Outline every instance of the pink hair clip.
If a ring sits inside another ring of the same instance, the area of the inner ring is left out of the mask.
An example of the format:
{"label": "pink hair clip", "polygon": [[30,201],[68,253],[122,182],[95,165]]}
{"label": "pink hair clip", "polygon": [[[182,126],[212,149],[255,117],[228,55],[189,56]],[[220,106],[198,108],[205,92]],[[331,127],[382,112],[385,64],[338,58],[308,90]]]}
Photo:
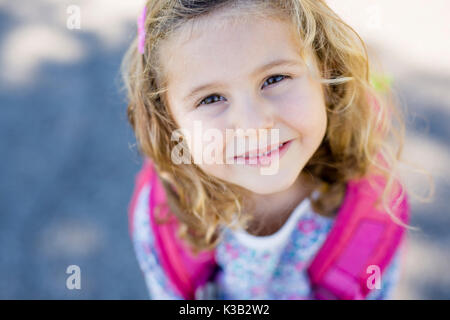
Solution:
{"label": "pink hair clip", "polygon": [[143,10],[137,21],[138,29],[138,49],[141,54],[144,54],[145,48],[145,42],[146,32],[145,28],[146,10],[146,6],[144,6]]}

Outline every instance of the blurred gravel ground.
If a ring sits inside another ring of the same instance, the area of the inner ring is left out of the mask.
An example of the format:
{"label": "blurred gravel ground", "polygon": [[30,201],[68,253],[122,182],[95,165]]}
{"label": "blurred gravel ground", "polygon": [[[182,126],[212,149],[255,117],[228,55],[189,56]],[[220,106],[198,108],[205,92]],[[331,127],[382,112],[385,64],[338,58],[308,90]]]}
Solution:
{"label": "blurred gravel ground", "polygon": [[[79,30],[69,30],[65,28],[66,7],[64,3],[25,1],[28,6],[24,9],[17,3],[0,6],[1,52],[2,69],[11,67],[5,65],[13,54],[26,60],[17,62],[20,77],[14,74],[2,74],[3,81],[0,91],[0,149],[2,153],[0,171],[0,299],[144,299],[148,297],[128,233],[127,208],[134,184],[134,176],[139,168],[140,160],[133,145],[135,141],[126,119],[124,95],[119,92],[120,83],[119,66],[126,47],[125,42],[135,35],[135,27],[129,19],[122,38],[123,44],[109,47],[98,39],[98,33]],[[71,263],[81,267],[81,290],[66,290],[66,269]],[[39,36],[54,42],[39,43]],[[72,61],[64,59],[65,54],[75,57]],[[66,53],[64,44],[73,51]],[[56,18],[44,21],[46,15]],[[21,51],[29,51],[29,57]],[[22,39],[14,40],[21,35]]]}

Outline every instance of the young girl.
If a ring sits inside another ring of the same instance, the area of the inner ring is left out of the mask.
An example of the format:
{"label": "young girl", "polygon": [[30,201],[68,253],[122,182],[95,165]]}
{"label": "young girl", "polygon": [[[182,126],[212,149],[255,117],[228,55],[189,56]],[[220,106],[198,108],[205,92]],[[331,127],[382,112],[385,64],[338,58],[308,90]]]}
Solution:
{"label": "young girl", "polygon": [[[138,20],[138,36],[124,57],[123,72],[129,98],[128,117],[136,135],[140,150],[146,159],[130,208],[130,228],[138,260],[152,299],[233,299],[390,298],[398,278],[401,231],[405,225],[408,210],[406,194],[395,176],[402,145],[402,123],[400,113],[371,87],[368,60],[364,44],[357,34],[321,0],[220,0],[150,0]],[[371,211],[392,221],[393,237],[379,236],[378,224],[366,217]],[[257,131],[258,148],[233,149],[234,138],[244,140],[249,129]],[[223,139],[214,139],[214,160],[232,159],[236,162],[202,161],[211,143],[207,132],[218,132]],[[320,267],[330,264],[334,256],[342,258],[330,276],[320,276]],[[196,284],[194,294],[190,296],[173,279]],[[373,275],[371,270],[379,271],[378,278],[366,288],[364,274]],[[396,203],[403,200],[403,213],[391,204],[398,190],[402,191]],[[381,255],[382,266],[360,263]],[[174,267],[175,256],[186,257],[193,264],[181,263]],[[277,133],[261,143],[261,130]],[[165,221],[169,218],[175,229],[158,229]],[[361,215],[366,223],[356,230],[356,215]],[[378,212],[366,204],[376,195]],[[277,167],[269,174],[264,174],[262,170],[275,163]],[[197,129],[201,138],[192,138]],[[394,118],[400,125],[399,129],[394,126]],[[376,241],[385,241],[375,248]],[[185,146],[180,154],[179,145]]]}

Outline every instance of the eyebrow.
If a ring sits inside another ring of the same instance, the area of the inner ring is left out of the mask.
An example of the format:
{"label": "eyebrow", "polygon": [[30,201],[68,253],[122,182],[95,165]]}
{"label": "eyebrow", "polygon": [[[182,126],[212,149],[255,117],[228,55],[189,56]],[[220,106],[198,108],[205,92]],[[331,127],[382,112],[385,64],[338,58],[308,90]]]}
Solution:
{"label": "eyebrow", "polygon": [[[280,66],[288,66],[301,65],[301,62],[294,60],[283,59],[279,60],[275,60],[261,66],[255,69],[251,74],[253,76],[266,70],[272,69],[272,68]],[[183,100],[186,102],[193,98],[194,97],[200,92],[209,88],[214,88],[218,87],[222,85],[222,83],[218,82],[213,82],[215,83],[204,84],[196,87],[191,90],[189,94],[185,96]]]}

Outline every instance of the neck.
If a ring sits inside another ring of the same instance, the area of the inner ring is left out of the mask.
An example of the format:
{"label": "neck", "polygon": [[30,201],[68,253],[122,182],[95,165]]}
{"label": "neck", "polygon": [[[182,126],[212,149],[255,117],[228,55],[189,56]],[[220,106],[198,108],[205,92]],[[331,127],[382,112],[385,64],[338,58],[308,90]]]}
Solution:
{"label": "neck", "polygon": [[309,176],[303,173],[301,173],[293,184],[288,189],[272,194],[268,195],[252,194],[246,210],[254,217],[248,224],[247,232],[256,236],[263,236],[273,234],[281,228],[287,220],[292,212],[305,198],[309,196],[314,189],[313,179]]}

